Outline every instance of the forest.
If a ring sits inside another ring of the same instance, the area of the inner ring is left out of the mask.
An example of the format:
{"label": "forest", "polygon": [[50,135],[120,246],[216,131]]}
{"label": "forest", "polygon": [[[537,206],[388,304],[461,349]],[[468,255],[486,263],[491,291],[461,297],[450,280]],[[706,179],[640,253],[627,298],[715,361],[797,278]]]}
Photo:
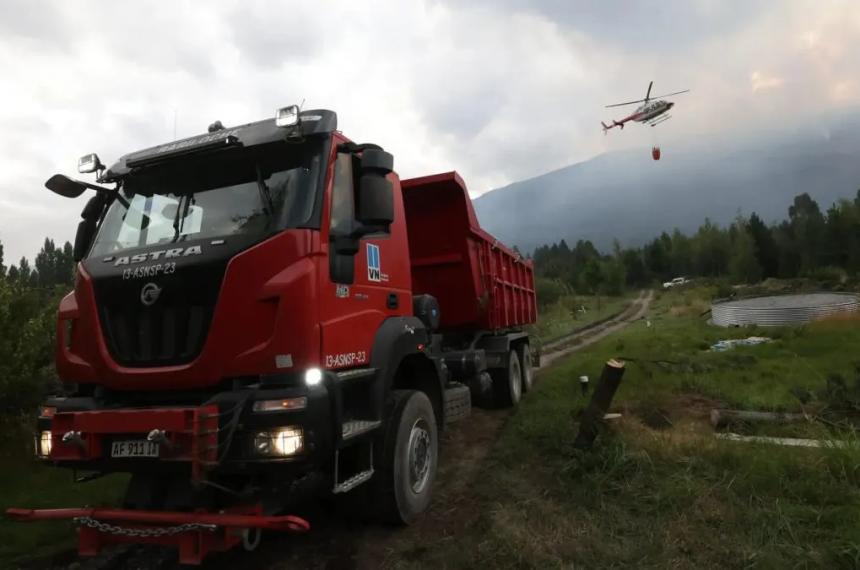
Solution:
{"label": "forest", "polygon": [[74,276],[73,246],[67,242],[61,247],[57,247],[52,239],[46,239],[32,266],[26,258],[22,258],[17,265],[5,266],[3,258],[3,245],[0,243],[0,419],[7,419],[21,413],[32,415],[43,396],[59,387],[53,365],[53,356],[57,308],[59,301],[72,287]]}
{"label": "forest", "polygon": [[722,227],[706,219],[692,236],[676,230],[662,233],[640,247],[623,248],[616,241],[611,253],[603,254],[588,240],[580,240],[572,247],[564,241],[536,248],[532,256],[536,267],[539,304],[550,305],[568,293],[585,294],[619,295],[629,288],[638,288],[658,284],[678,276],[720,278],[739,284],[749,284],[773,277],[786,279],[808,277],[826,284],[836,284],[857,275],[860,270],[860,189],[853,200],[843,199],[833,204],[825,211],[806,193],[796,196],[788,210],[786,219],[769,225],[753,212],[748,217],[739,213],[730,225]]}

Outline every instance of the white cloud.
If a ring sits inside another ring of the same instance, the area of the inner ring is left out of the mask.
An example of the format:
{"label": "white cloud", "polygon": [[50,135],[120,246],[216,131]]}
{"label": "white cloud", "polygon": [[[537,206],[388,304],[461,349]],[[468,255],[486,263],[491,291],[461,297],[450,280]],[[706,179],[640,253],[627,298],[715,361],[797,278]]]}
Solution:
{"label": "white cloud", "polygon": [[[176,113],[178,137],[200,133],[216,118],[228,126],[265,117],[282,105],[306,99],[306,107],[337,110],[341,129],[354,140],[378,142],[394,153],[396,168],[405,177],[457,169],[475,194],[625,145],[650,146],[657,137],[664,145],[693,134],[743,131],[783,121],[786,115],[815,114],[835,106],[856,104],[860,90],[857,58],[853,56],[860,34],[860,7],[853,3],[804,1],[731,6],[709,0],[663,2],[658,10],[625,12],[620,3],[527,2],[396,1],[287,3],[261,0],[248,1],[99,3],[89,0],[54,3],[15,0],[6,4],[0,27],[0,157],[0,237],[9,260],[35,255],[46,234],[60,240],[72,239],[82,203],[52,196],[41,185],[55,171],[72,173],[77,156],[96,150],[108,162],[124,153],[172,139]],[[614,116],[604,104],[640,97],[652,78],[659,93],[691,87],[693,93],[678,97],[673,120],[657,129],[629,128],[604,138],[598,123]]]}
{"label": "white cloud", "polygon": [[753,92],[777,88],[782,87],[785,82],[783,78],[768,75],[759,71],[753,71],[750,77],[750,84]]}

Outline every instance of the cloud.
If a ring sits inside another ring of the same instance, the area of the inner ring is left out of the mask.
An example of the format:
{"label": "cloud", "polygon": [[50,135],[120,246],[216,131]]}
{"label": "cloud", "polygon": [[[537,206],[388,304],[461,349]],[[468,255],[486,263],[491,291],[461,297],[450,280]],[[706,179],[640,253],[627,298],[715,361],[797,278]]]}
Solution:
{"label": "cloud", "polygon": [[[124,2],[9,0],[0,23],[0,157],[0,234],[8,259],[35,255],[46,234],[61,241],[72,238],[83,202],[64,200],[45,191],[41,183],[54,172],[72,173],[78,156],[95,150],[108,163],[127,152],[164,142],[176,137],[198,134],[217,118],[228,126],[270,116],[278,106],[305,100],[306,107],[337,110],[341,129],[355,141],[379,143],[394,153],[396,168],[403,177],[457,169],[476,194],[617,148],[671,144],[688,136],[736,135],[858,103],[860,62],[853,56],[860,34],[860,6],[850,2],[799,0],[775,4],[764,2],[727,3],[716,0],[667,0],[658,4],[553,0],[444,0],[290,3],[262,0],[222,0],[205,3]],[[632,127],[604,137],[598,123],[616,115],[605,104],[642,97],[650,79],[658,92],[693,89],[675,100],[674,118],[657,129]]]}
{"label": "cloud", "polygon": [[753,71],[750,77],[750,82],[753,93],[754,92],[782,87],[785,81],[782,77],[770,76],[758,71]]}

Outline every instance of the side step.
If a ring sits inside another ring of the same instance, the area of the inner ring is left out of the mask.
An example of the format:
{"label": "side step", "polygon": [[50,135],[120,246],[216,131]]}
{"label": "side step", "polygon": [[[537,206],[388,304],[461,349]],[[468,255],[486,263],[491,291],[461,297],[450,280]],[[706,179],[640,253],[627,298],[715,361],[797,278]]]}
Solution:
{"label": "side step", "polygon": [[359,485],[371,479],[374,473],[373,468],[365,471],[360,472],[344,481],[335,485],[332,492],[336,494],[348,492]]}
{"label": "side step", "polygon": [[368,432],[372,431],[381,426],[382,422],[378,420],[349,420],[342,423],[342,440],[348,440],[359,436]]}
{"label": "side step", "polygon": [[[355,472],[355,474],[350,476],[342,482],[339,482],[341,467],[341,452],[346,453],[355,447],[348,448],[347,450],[335,449],[334,464],[334,485],[332,491],[334,494],[345,493],[366,482],[371,479],[374,474],[373,461],[373,443],[371,439],[368,443],[368,455],[365,470]],[[364,422],[367,423],[375,423],[373,422]],[[378,424],[382,422],[374,422]]]}

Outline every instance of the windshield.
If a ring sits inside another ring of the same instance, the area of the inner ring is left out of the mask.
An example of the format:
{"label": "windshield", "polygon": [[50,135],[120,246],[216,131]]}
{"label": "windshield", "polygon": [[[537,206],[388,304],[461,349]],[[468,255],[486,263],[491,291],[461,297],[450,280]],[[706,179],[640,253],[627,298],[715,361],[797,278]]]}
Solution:
{"label": "windshield", "polygon": [[275,143],[247,149],[238,148],[202,156],[188,157],[180,161],[152,167],[131,175],[124,180],[121,192],[129,204],[128,209],[118,200],[113,203],[104,218],[90,254],[94,257],[146,246],[241,234],[265,237],[275,231],[306,224],[312,216],[322,160],[322,143],[316,139],[300,144]]}

